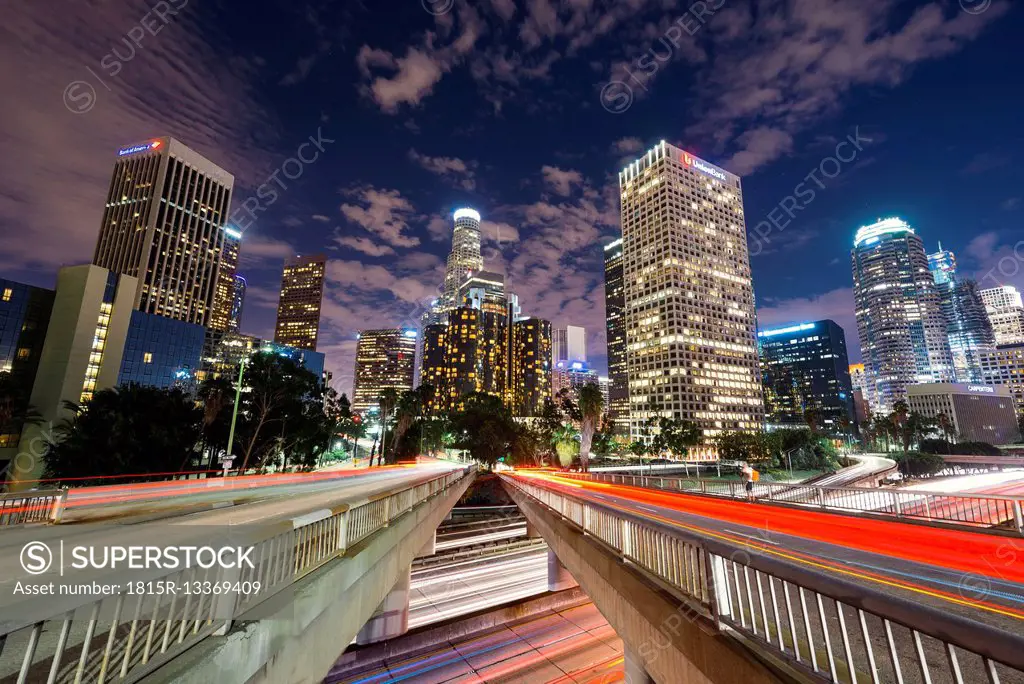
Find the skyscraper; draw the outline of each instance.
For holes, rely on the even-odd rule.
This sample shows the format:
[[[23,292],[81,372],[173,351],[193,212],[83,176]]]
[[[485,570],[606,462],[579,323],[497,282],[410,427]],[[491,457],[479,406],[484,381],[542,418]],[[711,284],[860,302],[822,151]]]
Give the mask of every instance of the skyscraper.
[[[206,326],[210,324],[226,236],[224,231],[234,180],[233,176],[173,138],[164,137],[119,149],[108,191],[103,219],[93,259],[95,265],[138,280],[138,291],[135,296],[135,309]]]
[[[428,384],[434,388],[434,394],[430,401],[429,410],[434,411],[444,405],[444,398],[442,385],[445,373],[445,344],[447,329],[447,323],[436,323],[427,325],[422,332],[420,343],[421,347],[420,378],[420,385]]]
[[[955,256],[951,251],[943,250],[940,243],[939,251],[928,255],[928,261],[939,296],[943,315],[947,325],[947,337],[953,361],[955,377],[959,383],[976,383],[982,381],[980,354],[993,348],[995,343],[992,328],[975,282],[958,276]]]
[[[302,349],[316,350],[327,256],[321,255],[299,256],[286,260],[283,275],[274,339],[276,343]]]
[[[1003,286],[981,290],[979,294],[985,307],[988,318],[993,329],[996,345],[1005,345],[1024,344],[1024,302],[1020,293],[1014,286]]]
[[[622,239],[619,238],[604,247],[605,270],[606,345],[609,376],[607,410],[608,416],[616,433],[622,435],[629,435],[629,395],[626,365],[625,294],[622,257]]]
[[[455,211],[453,216],[454,226],[451,251],[447,260],[442,301],[444,308],[453,308],[462,304],[458,299],[459,290],[470,272],[483,270],[483,261],[481,253],[481,215],[471,208],[463,208]]]
[[[551,329],[550,322],[537,318],[519,318],[512,324],[511,345],[511,365],[514,384],[513,391],[513,409],[517,416],[540,416],[545,400],[552,398],[551,385]]]
[[[556,363],[552,370],[552,396],[557,397],[564,389],[573,393],[578,392],[581,387],[588,384],[597,384],[599,379],[597,372],[590,368],[586,361],[562,361]]]
[[[462,405],[462,398],[467,394],[482,391],[482,380],[480,373],[485,352],[482,334],[483,311],[471,306],[460,306],[449,311],[444,350],[445,363],[438,401],[440,407],[445,411],[459,410]]]
[[[578,361],[587,362],[586,343],[586,331],[583,327],[569,325],[563,328],[555,329],[553,333],[552,344],[552,357],[555,364],[561,361]]]
[[[228,331],[237,333],[240,329],[240,323],[241,317],[244,307],[244,301],[247,288],[247,281],[243,276],[236,274],[233,280],[233,293],[228,327]]]
[[[851,255],[854,284],[855,307],[860,343],[872,396],[876,402],[875,410],[886,413],[892,410],[894,402],[906,398],[906,386],[917,383],[949,382],[954,379],[953,363],[947,335],[947,327],[935,283],[930,272],[922,240],[906,222],[898,218],[888,218],[860,228],[856,234]]]
[[[1019,344],[1002,345],[993,350],[981,354],[981,364],[984,384],[1006,386],[1015,399],[1018,413],[1024,417],[1024,343]]]
[[[706,440],[725,430],[753,431],[762,427],[764,413],[756,344],[754,306],[740,178],[662,141],[619,173],[621,204],[623,264],[631,436],[644,438],[643,425],[649,416],[675,417],[697,423]],[[713,457],[713,450],[707,446],[693,450],[693,456]]]
[[[845,434],[855,421],[853,395],[844,330],[832,320],[821,320],[761,331],[758,335],[766,408],[766,419],[769,424],[803,426],[814,421],[817,428],[836,435]]]
[[[409,329],[379,329],[360,331],[355,366],[352,408],[353,412],[364,413],[377,410],[379,405],[378,398],[386,389],[393,389],[399,392],[412,389],[417,331]]]
[[[214,303],[209,323],[211,329],[219,331],[231,331],[233,306],[235,301],[235,281],[238,263],[240,245],[242,234],[233,228],[227,227],[223,230],[225,237],[218,272]]]

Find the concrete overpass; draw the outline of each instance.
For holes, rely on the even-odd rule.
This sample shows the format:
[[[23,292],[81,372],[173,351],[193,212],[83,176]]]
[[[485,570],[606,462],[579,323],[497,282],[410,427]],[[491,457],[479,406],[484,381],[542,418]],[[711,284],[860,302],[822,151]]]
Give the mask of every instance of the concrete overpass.
[[[358,637],[366,642],[404,632],[407,620],[408,594],[403,592],[413,558],[433,545],[434,531],[473,480],[475,468],[434,465],[380,471],[295,496],[259,498],[232,506],[167,518],[167,510],[151,521],[134,515],[125,521],[94,525],[21,526],[6,530],[0,542],[8,551],[0,555],[0,586],[27,580],[82,584],[95,582],[119,587],[119,592],[98,598],[86,595],[9,599],[11,586],[2,587],[6,605],[0,604],[0,677],[13,681],[320,682],[344,647]],[[253,567],[143,571],[95,569],[59,576],[54,566],[30,579],[19,566],[19,548],[29,540],[54,547],[74,544],[91,546],[161,544],[212,544],[224,538],[242,548],[252,547]],[[215,595],[132,595],[128,584],[166,582],[180,586],[200,579],[262,587],[256,592],[231,591]]]
[[[985,563],[1015,538],[809,510],[673,493],[540,472],[502,476],[516,503],[623,640],[628,683],[644,682],[909,681],[1024,681],[1024,604],[1024,568],[1014,564],[985,572]],[[966,590],[977,580],[985,583],[982,591]]]

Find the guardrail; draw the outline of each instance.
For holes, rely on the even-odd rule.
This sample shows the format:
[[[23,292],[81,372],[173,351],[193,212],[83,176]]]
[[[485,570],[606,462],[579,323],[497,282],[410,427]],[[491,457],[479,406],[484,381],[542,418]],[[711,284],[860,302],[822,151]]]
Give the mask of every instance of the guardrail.
[[[416,507],[476,471],[474,465],[395,491],[379,494],[362,501],[324,509],[277,525],[259,538],[245,540],[253,547],[253,569],[188,569],[145,580],[153,582],[174,582],[176,586],[194,582],[262,583],[258,593],[182,594],[132,596],[125,593],[89,601],[86,596],[73,610],[33,624],[15,625],[0,636],[0,680],[24,682],[137,682],[206,637],[228,633],[234,619],[271,598],[329,561],[344,556],[348,550]],[[20,666],[8,655],[21,652]]]
[[[879,489],[775,483],[759,481],[753,484],[752,498],[756,501],[810,506],[833,512],[852,512],[891,516],[901,519],[929,521],[968,526],[972,528],[1001,526],[1024,536],[1024,496],[992,495],[972,495],[917,491],[891,488]],[[560,473],[560,476],[658,489],[744,500],[749,499],[743,482],[655,476],[642,476],[584,473]]]
[[[505,481],[602,543],[610,551],[659,580],[685,601],[689,616],[750,647],[769,652],[813,681],[854,682],[981,682],[1020,681],[1024,674],[1024,638],[954,614],[792,565],[748,547],[728,544],[593,501],[580,501],[565,493],[511,476],[502,476]]]
[[[59,522],[67,500],[67,489],[48,489],[14,493],[0,494],[0,527],[35,522]]]

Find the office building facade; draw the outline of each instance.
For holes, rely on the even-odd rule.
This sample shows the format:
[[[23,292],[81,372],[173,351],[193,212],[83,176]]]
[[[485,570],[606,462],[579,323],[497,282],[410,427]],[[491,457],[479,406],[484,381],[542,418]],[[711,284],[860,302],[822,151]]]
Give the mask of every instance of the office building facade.
[[[28,406],[41,356],[54,300],[55,291],[0,278],[0,375],[4,376],[10,392],[8,409],[12,418],[0,426],[0,461],[8,460],[15,454],[24,424],[12,417],[23,415]]]
[[[93,262],[97,266],[134,278],[138,284],[134,305],[140,311],[207,326],[212,320],[226,238],[225,228],[234,180],[233,176],[173,138],[164,137],[121,149],[114,167]]]
[[[379,407],[378,397],[385,391],[390,389],[400,393],[413,388],[414,361],[417,333],[414,329],[395,329],[362,330],[359,335],[355,365],[352,410],[359,413],[376,412]]]
[[[955,377],[946,322],[921,238],[902,219],[890,218],[859,228],[851,255],[854,284],[855,308],[860,344],[865,363],[869,397],[876,403],[875,410],[888,414],[896,401],[905,398],[907,386],[927,382],[951,382]]]
[[[909,386],[907,400],[910,411],[922,414],[926,417],[934,419],[943,414],[951,419],[957,441],[978,441],[998,445],[1013,443],[1021,439],[1013,397],[1007,387],[959,383],[927,383]]]
[[[539,318],[529,317],[516,319],[511,325],[511,340],[510,355],[513,380],[512,391],[513,412],[518,416],[529,417],[540,416],[546,401],[552,398],[551,377],[551,349],[552,343],[550,322]]]
[[[11,480],[24,483],[37,478],[41,472],[42,460],[38,445],[44,442],[49,427],[70,416],[66,403],[80,404],[91,400],[95,391],[116,387],[139,284],[139,280],[93,265],[60,268],[49,322],[29,402],[40,413],[41,423],[24,425],[18,450],[35,456],[31,459],[14,459]]]
[[[190,392],[197,388],[197,374],[201,369],[206,330],[199,325],[133,310],[127,332],[117,384],[122,385],[134,384],[165,388],[178,387]]]
[[[224,243],[219,266],[213,307],[208,327],[214,330],[227,331],[232,329],[232,315],[235,302],[236,288],[236,278],[242,234],[234,228],[226,227],[224,231]]]
[[[817,428],[834,435],[848,434],[857,421],[844,330],[832,320],[821,320],[759,331],[758,337],[766,410],[766,420],[769,426],[790,426],[803,427],[814,421]]]
[[[557,398],[564,390],[574,396],[582,386],[589,384],[598,384],[599,378],[597,372],[590,368],[585,361],[563,361],[556,362],[552,370],[552,395]]]
[[[1000,346],[991,351],[982,353],[980,360],[983,384],[1006,387],[1015,400],[1018,412],[1024,415],[1024,343]]]
[[[940,243],[939,251],[928,255],[928,262],[938,292],[943,315],[947,325],[947,336],[952,358],[955,378],[962,383],[981,383],[980,353],[993,349],[995,341],[990,322],[975,282],[958,275],[955,256],[951,251],[942,250]]]
[[[236,274],[233,279],[233,289],[232,300],[227,331],[232,332],[238,332],[240,328],[241,317],[244,309],[244,303],[247,287],[247,281],[243,276]]]
[[[979,294],[985,307],[993,332],[996,345],[1005,345],[1024,344],[1024,301],[1019,291],[1014,286],[1003,286],[980,290]]]
[[[561,361],[577,361],[587,362],[586,341],[586,330],[581,327],[572,325],[553,330],[552,349],[552,359],[555,364]]]
[[[607,413],[615,434],[622,435],[629,435],[629,414],[630,408],[626,356],[625,301],[625,289],[623,277],[622,250],[622,241],[620,237],[604,247],[605,277],[606,348],[609,377]]]
[[[322,255],[298,256],[287,259],[284,266],[280,296],[277,313],[274,341],[278,344],[301,349],[316,350],[317,345],[327,259],[323,254]]]
[[[753,295],[740,178],[663,141],[619,173],[621,209],[624,287],[631,437],[645,439],[644,423],[654,415],[693,421],[702,431],[707,444],[721,431],[754,431],[762,428],[764,413],[757,353]],[[692,449],[691,457],[714,458],[713,448],[705,446]]]

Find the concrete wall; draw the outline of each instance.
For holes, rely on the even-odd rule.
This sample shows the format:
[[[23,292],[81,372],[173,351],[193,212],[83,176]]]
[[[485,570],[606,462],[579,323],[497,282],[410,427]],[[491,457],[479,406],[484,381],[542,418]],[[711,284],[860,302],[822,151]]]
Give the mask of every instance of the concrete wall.
[[[351,549],[346,557],[331,562],[296,583],[293,594],[270,610],[265,606],[258,606],[250,616],[243,615],[227,636],[207,638],[144,680],[151,683],[172,682],[176,684],[239,683],[295,684],[320,682],[402,575],[407,572],[413,558],[468,487],[473,478],[467,477],[450,488],[448,492],[415,509],[365,542]]]
[[[655,682],[662,684],[764,684],[785,681],[734,641],[715,632],[713,625],[700,618],[692,619],[692,611],[680,609],[680,601],[648,580],[639,572],[613,555],[591,537],[587,536],[517,489],[505,485],[529,521],[540,533],[553,551],[622,639],[634,667],[639,663]]]

